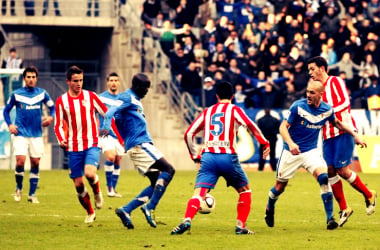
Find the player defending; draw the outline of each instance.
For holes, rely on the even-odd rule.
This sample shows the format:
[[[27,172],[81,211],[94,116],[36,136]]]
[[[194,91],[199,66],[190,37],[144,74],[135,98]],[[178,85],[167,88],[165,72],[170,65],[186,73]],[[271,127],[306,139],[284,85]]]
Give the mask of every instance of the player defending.
[[[98,146],[98,125],[96,119],[96,112],[103,116],[105,115],[107,108],[95,93],[82,89],[83,83],[83,70],[75,66],[71,66],[66,73],[66,80],[69,90],[56,100],[56,117],[55,132],[59,143],[61,147],[67,150],[68,154],[68,163],[70,171],[70,177],[73,181],[81,204],[86,210],[88,215],[85,219],[84,223],[92,223],[96,218],[96,214],[92,207],[89,194],[85,186],[83,176],[87,179],[93,191],[95,198],[95,207],[99,209],[103,206],[103,197],[99,187],[99,179],[97,174],[97,170],[99,165],[100,148]],[[67,126],[67,134],[64,130],[64,126]],[[114,125],[114,132],[116,130]]]
[[[171,232],[172,235],[181,234],[190,229],[192,220],[200,208],[201,202],[209,191],[214,188],[218,180],[221,175],[226,181],[228,186],[232,186],[239,194],[239,199],[237,203],[237,223],[235,229],[236,235],[249,234],[255,234],[244,226],[250,213],[251,205],[251,191],[247,177],[240,165],[236,151],[236,136],[239,125],[247,127],[250,131],[264,148],[264,159],[268,156],[270,150],[268,142],[262,134],[259,128],[248,117],[243,110],[231,103],[233,96],[233,86],[228,82],[222,82],[216,86],[216,94],[218,103],[204,110],[195,120],[190,126],[185,133],[185,139],[190,155],[194,162],[201,164],[197,176],[193,196],[188,202],[183,222],[176,227]],[[204,129],[204,144],[200,155],[197,149],[194,140],[194,135]]]
[[[150,226],[156,228],[157,225],[154,216],[154,211],[164,193],[174,174],[175,170],[166,160],[163,155],[153,144],[153,142],[147,130],[147,126],[143,111],[141,100],[147,93],[150,86],[150,81],[145,74],[139,73],[133,76],[132,83],[132,87],[119,95],[120,106],[110,108],[106,115],[101,132],[102,136],[108,134],[111,118],[114,116],[116,124],[121,136],[124,140],[126,150],[136,169],[144,176],[148,177],[150,181],[150,185],[143,190],[137,197],[124,206],[114,210],[118,217],[119,216],[124,226],[130,229],[134,228],[130,215],[133,210],[142,205],[141,209],[146,219]]]
[[[330,122],[324,125],[323,130],[323,154],[328,166],[328,170],[329,182],[332,188],[334,196],[338,203],[340,208],[340,227],[344,224],[352,214],[353,210],[348,206],[344,195],[342,182],[339,176],[349,182],[351,186],[363,194],[365,199],[367,216],[373,214],[375,210],[376,198],[377,194],[375,190],[369,190],[356,173],[351,170],[352,161],[352,157],[354,149],[354,140],[350,135],[338,128],[334,128]],[[323,83],[324,91],[322,99],[333,107],[337,119],[345,122],[355,131],[357,131],[355,122],[350,112],[350,99],[344,82],[341,78],[327,75],[327,63],[324,58],[317,56],[308,60],[308,69],[310,77]]]
[[[111,131],[109,135],[104,137],[100,137],[100,142],[99,144],[106,158],[104,165],[105,173],[106,176],[107,194],[108,197],[122,197],[117,191],[116,193],[116,188],[120,174],[120,166],[121,156],[124,152],[124,147],[120,144],[116,135]],[[120,83],[118,74],[114,72],[107,75],[107,91],[103,92],[99,96],[102,102],[109,108],[113,106],[117,105],[117,100],[119,92],[119,87]],[[103,118],[102,116],[99,117],[100,123],[101,127],[103,123]]]
[[[266,224],[270,227],[274,227],[274,220],[275,204],[281,194],[283,193],[288,182],[296,173],[297,169],[303,167],[316,178],[320,186],[321,196],[323,202],[327,220],[327,229],[332,230],[339,227],[333,216],[333,194],[328,179],[327,170],[327,166],[317,146],[318,138],[321,128],[328,122],[346,132],[353,137],[356,143],[365,148],[366,144],[357,134],[335,117],[334,112],[331,106],[322,101],[323,89],[323,85],[318,81],[309,81],[306,93],[307,98],[299,100],[293,103],[289,110],[288,117],[284,119],[280,126],[280,133],[284,141],[284,147],[277,167],[276,180],[275,186],[269,190],[269,195],[265,218]]]
[[[21,200],[23,184],[24,168],[26,157],[29,153],[31,168],[29,178],[30,185],[29,190],[28,201],[35,204],[40,203],[35,194],[39,180],[39,165],[40,159],[44,153],[44,147],[42,135],[42,126],[47,127],[53,122],[54,110],[54,103],[45,89],[36,87],[38,76],[38,69],[32,66],[26,68],[23,72],[23,79],[25,83],[25,87],[20,88],[12,92],[3,111],[4,117],[9,129],[10,133],[14,135],[13,140],[14,155],[16,156],[16,166],[15,170],[16,188],[14,196],[15,201],[19,202]],[[49,116],[42,118],[43,113],[41,104],[45,104],[49,109]],[[16,117],[13,125],[11,120],[10,111],[15,106],[16,108]]]

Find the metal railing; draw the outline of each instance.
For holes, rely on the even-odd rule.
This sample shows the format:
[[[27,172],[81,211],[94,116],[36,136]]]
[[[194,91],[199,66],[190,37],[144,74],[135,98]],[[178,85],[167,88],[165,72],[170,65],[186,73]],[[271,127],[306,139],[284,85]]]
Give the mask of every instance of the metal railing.
[[[15,6],[11,8],[9,0],[7,0],[5,6],[1,6],[0,16],[16,17],[35,16],[67,16],[76,17],[80,16],[87,17],[117,17],[120,10],[119,0],[33,0],[25,1],[17,0],[15,2]]]

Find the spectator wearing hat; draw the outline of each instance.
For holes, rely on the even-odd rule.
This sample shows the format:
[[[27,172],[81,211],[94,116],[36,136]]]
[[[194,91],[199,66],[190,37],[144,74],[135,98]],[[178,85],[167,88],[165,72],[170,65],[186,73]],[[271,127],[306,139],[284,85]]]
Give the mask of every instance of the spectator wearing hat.
[[[214,79],[210,76],[206,76],[204,80],[203,87],[205,101],[204,99],[204,107],[209,107],[217,103],[216,94],[214,84],[215,86],[215,82]]]

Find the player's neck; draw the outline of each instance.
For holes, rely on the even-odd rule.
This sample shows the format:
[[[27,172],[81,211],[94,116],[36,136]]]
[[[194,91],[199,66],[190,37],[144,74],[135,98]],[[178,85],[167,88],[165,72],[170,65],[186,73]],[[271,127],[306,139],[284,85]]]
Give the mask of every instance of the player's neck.
[[[221,103],[231,103],[231,100],[229,99],[222,99],[217,102]]]
[[[81,95],[82,91],[82,89],[79,93],[75,92],[74,92],[69,89],[69,91],[68,92],[71,97],[77,97]]]

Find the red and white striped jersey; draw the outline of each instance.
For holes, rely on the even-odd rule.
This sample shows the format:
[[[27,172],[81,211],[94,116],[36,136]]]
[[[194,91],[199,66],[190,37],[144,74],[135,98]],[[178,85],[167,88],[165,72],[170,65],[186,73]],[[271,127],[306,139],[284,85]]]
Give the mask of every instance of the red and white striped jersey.
[[[329,76],[324,84],[324,92],[322,100],[326,102],[332,106],[334,110],[336,118],[341,121],[348,125],[351,129],[357,131],[355,122],[351,114],[350,99],[344,80],[339,77],[333,76]],[[323,139],[333,138],[345,132],[333,126],[331,122],[328,122],[323,128]]]
[[[82,90],[82,93],[77,97],[70,96],[68,92],[57,98],[56,105],[55,133],[59,142],[66,140],[68,145],[67,151],[73,152],[83,151],[91,147],[98,146],[98,122],[96,118],[96,112],[103,116],[104,116],[107,110],[106,106],[93,91]],[[67,126],[67,132],[64,131],[64,126]]]
[[[241,108],[229,103],[218,103],[204,110],[195,120],[186,131],[184,138],[191,156],[193,160],[199,158],[201,153],[207,152],[216,153],[223,153],[236,154],[236,137],[239,126],[245,126],[251,133],[258,140],[260,144],[268,144],[268,142],[261,132],[257,125],[249,118]],[[204,144],[201,152],[197,151],[193,136],[202,130],[204,133]]]

